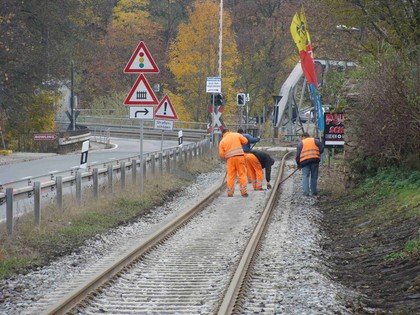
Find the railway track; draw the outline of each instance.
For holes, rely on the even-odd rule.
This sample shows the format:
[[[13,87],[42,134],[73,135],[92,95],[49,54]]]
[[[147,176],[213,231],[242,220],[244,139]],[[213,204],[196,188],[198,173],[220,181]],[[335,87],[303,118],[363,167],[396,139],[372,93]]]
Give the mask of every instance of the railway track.
[[[279,185],[283,176],[286,155],[276,173],[276,180],[271,191],[253,192],[252,201],[258,207],[247,207],[248,198],[243,198],[237,195],[233,198],[227,198],[221,190],[223,183],[206,196],[196,205],[143,241],[135,244],[128,250],[121,249],[118,259],[114,256],[94,264],[89,274],[80,275],[79,280],[71,283],[51,295],[40,300],[30,312],[48,314],[63,314],[67,313],[80,314],[106,313],[119,314],[148,313],[232,314],[240,308],[244,290],[250,268],[260,247],[260,242],[272,215],[272,210],[279,196]]]

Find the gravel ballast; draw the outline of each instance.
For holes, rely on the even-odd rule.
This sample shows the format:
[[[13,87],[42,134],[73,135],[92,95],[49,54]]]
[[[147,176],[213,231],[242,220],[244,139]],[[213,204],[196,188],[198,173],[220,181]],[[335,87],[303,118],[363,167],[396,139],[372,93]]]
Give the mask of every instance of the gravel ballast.
[[[345,312],[345,302],[341,297],[350,295],[348,291],[335,283],[329,276],[329,270],[324,261],[325,255],[320,246],[323,236],[319,225],[322,218],[313,200],[309,199],[301,203],[300,181],[300,172],[282,185],[286,194],[280,202],[289,208],[276,211],[275,221],[280,225],[275,227],[276,235],[267,237],[276,237],[275,241],[268,239],[269,246],[279,245],[278,250],[272,250],[273,267],[281,270],[274,280],[278,283],[275,294],[275,314],[291,314],[291,309],[300,310],[296,314],[307,314]],[[92,263],[123,249],[130,239],[139,239],[139,234],[146,237],[169,221],[195,202],[205,193],[220,184],[224,176],[224,169],[206,174],[200,175],[194,183],[185,189],[170,202],[161,207],[156,208],[136,222],[114,229],[103,235],[98,235],[93,239],[86,241],[85,245],[75,252],[59,259],[49,265],[24,275],[20,275],[0,282],[0,313],[11,314],[31,314],[32,307],[44,296],[56,290],[60,283],[69,282],[90,267]]]

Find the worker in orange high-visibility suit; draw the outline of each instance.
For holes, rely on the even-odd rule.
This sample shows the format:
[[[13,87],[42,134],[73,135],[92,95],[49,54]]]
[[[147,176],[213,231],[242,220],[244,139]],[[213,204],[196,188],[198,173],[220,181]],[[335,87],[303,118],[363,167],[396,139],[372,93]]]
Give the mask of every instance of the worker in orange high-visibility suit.
[[[242,146],[248,142],[246,138],[240,134],[235,132],[231,132],[227,129],[224,129],[222,132],[223,137],[219,144],[219,156],[222,158],[227,160],[227,193],[228,197],[232,197],[234,193],[235,178],[239,177],[240,189],[241,194],[244,198],[248,196],[247,191],[247,182],[246,167],[244,153]]]
[[[261,151],[255,150],[251,150],[250,153],[245,153],[245,157],[247,169],[247,177],[251,182],[253,186],[254,190],[263,190],[262,186],[264,177],[263,174],[263,169],[265,169],[265,172],[267,184],[267,189],[270,189],[272,187],[270,183],[271,175],[271,167],[275,162],[268,153]]]

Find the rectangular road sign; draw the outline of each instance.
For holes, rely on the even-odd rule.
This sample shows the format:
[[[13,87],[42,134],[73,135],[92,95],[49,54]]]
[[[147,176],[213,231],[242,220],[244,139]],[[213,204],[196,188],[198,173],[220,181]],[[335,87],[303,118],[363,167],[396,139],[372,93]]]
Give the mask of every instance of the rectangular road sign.
[[[134,119],[153,120],[154,118],[154,107],[152,106],[138,106],[134,107],[130,107],[130,119]]]
[[[155,129],[166,130],[173,130],[173,121],[171,120],[155,120]]]
[[[57,139],[58,137],[59,136],[55,133],[36,133],[34,134],[33,135],[33,139],[36,141],[53,141]],[[1,132],[1,128],[0,130]]]
[[[324,123],[325,127],[324,132],[324,143],[325,147],[342,147],[345,145],[345,141],[344,137],[345,135],[344,120],[344,113],[324,113]]]
[[[221,93],[221,78],[219,77],[207,77],[206,86],[206,93]]]

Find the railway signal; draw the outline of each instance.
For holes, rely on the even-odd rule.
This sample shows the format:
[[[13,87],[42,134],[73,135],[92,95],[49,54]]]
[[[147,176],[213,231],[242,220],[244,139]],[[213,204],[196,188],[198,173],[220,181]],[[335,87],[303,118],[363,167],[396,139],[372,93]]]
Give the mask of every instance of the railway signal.
[[[245,93],[238,93],[237,96],[237,105],[240,106],[244,106],[246,101],[246,97]]]

